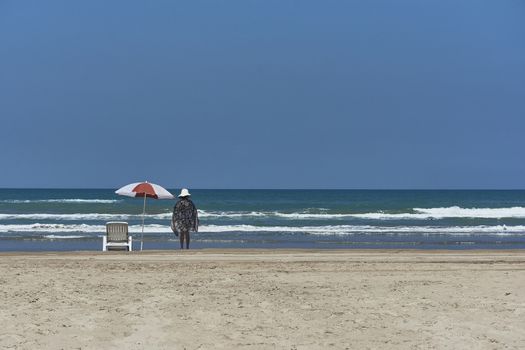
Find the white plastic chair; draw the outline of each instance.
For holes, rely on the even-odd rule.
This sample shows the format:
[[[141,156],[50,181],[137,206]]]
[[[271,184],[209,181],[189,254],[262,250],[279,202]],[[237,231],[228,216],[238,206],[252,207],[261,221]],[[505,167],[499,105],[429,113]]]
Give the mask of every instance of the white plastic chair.
[[[128,222],[106,222],[106,234],[103,239],[102,251],[115,250],[123,250],[132,251],[132,238],[128,231]]]

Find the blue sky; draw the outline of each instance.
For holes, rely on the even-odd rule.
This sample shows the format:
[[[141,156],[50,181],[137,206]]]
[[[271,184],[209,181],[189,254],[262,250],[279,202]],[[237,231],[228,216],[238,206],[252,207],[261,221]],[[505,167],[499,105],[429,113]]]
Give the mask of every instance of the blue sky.
[[[0,1],[0,114],[2,122],[0,187],[115,187],[145,178],[168,187],[213,188],[525,188],[525,3],[521,1],[388,1],[22,1]]]

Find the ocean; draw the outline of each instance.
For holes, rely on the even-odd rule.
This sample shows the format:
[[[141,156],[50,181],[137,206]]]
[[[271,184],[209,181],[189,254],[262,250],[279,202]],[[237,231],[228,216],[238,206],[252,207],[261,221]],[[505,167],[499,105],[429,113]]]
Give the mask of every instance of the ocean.
[[[498,191],[474,190],[236,190],[191,190],[193,200],[199,210],[200,231],[192,234],[191,248],[245,248],[406,249],[525,249],[525,190]],[[134,250],[140,246],[142,199],[117,196],[112,189],[0,189],[0,251],[55,251],[100,250],[107,221],[128,221],[134,240]],[[178,249],[179,243],[169,226],[174,200],[160,200],[148,199],[144,238],[144,249]]]

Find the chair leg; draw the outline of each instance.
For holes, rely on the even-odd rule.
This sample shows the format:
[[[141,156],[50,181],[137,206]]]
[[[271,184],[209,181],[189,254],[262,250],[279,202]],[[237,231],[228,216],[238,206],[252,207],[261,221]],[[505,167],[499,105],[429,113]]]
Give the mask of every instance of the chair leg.
[[[103,251],[107,251],[107,237],[105,236],[103,236],[102,252]]]

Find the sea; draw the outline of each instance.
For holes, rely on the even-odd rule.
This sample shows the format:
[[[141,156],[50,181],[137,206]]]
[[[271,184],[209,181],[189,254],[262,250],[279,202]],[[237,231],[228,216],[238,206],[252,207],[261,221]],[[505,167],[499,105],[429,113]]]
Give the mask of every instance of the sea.
[[[387,249],[525,249],[525,190],[245,190],[227,190],[191,189],[192,199],[199,209],[200,229],[191,235],[191,248],[250,248]],[[114,189],[0,189],[0,251],[100,251],[106,223],[112,221],[127,221],[134,240],[134,250],[140,248],[143,199],[117,196]],[[170,220],[175,200],[163,200],[147,199],[143,241],[143,249],[179,249],[178,239],[170,230]]]

